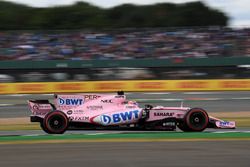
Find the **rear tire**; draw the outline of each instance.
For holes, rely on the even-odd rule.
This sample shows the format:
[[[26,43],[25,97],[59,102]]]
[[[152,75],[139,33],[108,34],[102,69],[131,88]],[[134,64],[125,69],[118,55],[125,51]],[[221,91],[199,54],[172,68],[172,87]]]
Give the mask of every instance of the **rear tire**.
[[[67,116],[62,112],[60,111],[53,111],[49,113],[45,116],[45,117],[42,123],[42,128],[46,133],[53,134],[62,134],[67,130],[69,123]]]
[[[41,123],[40,121],[40,126],[43,131],[47,133],[49,133],[48,129],[44,127],[43,120]]]
[[[209,117],[206,111],[200,108],[193,108],[187,112],[184,118],[183,122],[179,123],[178,128],[185,132],[200,132],[206,129],[208,125],[209,121]]]

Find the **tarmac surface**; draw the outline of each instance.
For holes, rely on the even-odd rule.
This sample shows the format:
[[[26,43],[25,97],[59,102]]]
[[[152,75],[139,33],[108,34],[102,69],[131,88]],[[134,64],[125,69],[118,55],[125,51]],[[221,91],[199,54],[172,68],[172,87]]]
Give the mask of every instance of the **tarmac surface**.
[[[104,167],[110,167],[114,166],[125,167],[184,167],[212,167],[210,166],[219,167],[229,167],[233,166],[246,167],[250,167],[250,162],[249,158],[250,152],[250,141],[201,141],[197,142],[149,142],[135,143],[131,142],[113,143],[79,143],[57,144],[39,144],[17,145],[0,145],[0,166],[3,167],[37,167],[52,166],[69,167],[82,166],[95,167],[99,166]]]
[[[140,93],[142,92],[136,93],[124,93],[127,95],[127,99],[139,101],[138,102],[142,108],[146,104],[151,104],[154,106],[158,105],[167,106],[180,106],[182,101],[184,104],[184,106],[193,107],[200,107],[209,112],[207,113],[214,112],[231,112],[246,111],[250,111],[250,91],[239,91],[235,92],[162,92]],[[0,118],[28,117],[30,114],[27,104],[27,100],[32,99],[48,99],[53,102],[53,94],[31,95],[25,95],[0,95]]]

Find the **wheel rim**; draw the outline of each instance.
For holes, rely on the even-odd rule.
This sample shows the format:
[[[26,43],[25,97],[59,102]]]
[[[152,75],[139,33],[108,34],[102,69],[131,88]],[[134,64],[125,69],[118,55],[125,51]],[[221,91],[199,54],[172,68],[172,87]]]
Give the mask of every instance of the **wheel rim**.
[[[191,114],[189,118],[191,126],[193,127],[191,128],[198,129],[203,129],[206,125],[207,122],[206,117],[204,114],[205,113],[199,112],[195,112]]]
[[[50,128],[56,131],[59,131],[64,129],[65,127],[65,121],[63,116],[59,115],[56,115],[52,116],[48,121],[48,125],[49,123]]]

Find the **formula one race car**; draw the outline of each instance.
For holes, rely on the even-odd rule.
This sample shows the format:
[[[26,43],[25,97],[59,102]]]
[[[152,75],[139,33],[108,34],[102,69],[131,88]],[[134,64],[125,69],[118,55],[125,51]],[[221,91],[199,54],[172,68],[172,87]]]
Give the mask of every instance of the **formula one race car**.
[[[71,127],[92,128],[110,128],[108,127],[125,128],[149,129],[160,130],[176,130],[176,126],[183,131],[188,132],[200,132],[207,128],[227,128],[231,129],[235,128],[235,122],[231,121],[225,121],[209,116],[205,110],[200,108],[194,108],[179,106],[181,107],[168,107],[158,106],[154,107],[150,105],[146,105],[144,108],[140,108],[137,102],[125,100],[127,99],[123,92],[118,92],[118,94],[80,94],[72,95],[68,94],[62,95],[55,95],[55,105],[46,100],[30,100],[27,102],[32,113],[31,118],[31,122],[40,122],[41,128],[46,132],[52,134],[61,134]]]

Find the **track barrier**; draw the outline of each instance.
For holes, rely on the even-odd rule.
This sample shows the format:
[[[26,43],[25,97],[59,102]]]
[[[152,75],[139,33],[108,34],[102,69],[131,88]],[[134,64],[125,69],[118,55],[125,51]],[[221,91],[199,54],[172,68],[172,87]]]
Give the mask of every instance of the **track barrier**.
[[[146,92],[151,91],[245,91],[250,90],[250,79],[228,79],[224,80],[144,80],[122,81],[97,81],[75,82],[41,82],[19,83],[0,83],[0,94],[29,94],[52,93],[70,93],[93,92],[115,92],[119,90],[139,92],[140,91]]]

